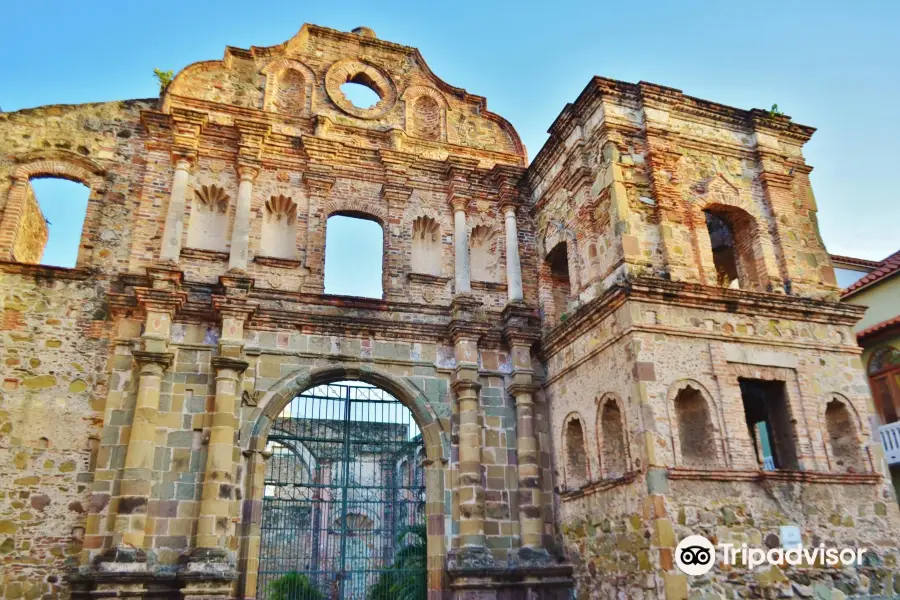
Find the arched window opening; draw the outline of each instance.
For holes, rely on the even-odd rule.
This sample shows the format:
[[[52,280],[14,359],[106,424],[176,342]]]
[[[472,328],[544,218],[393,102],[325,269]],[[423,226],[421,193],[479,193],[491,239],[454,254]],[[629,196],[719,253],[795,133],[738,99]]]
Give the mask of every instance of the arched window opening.
[[[222,188],[215,185],[202,185],[194,190],[194,194],[188,227],[187,246],[191,248],[219,251],[225,251],[228,247],[228,212],[230,197]]]
[[[868,364],[867,370],[869,382],[877,413],[883,425],[897,422],[900,411],[900,350],[890,346],[882,346],[873,352]]]
[[[567,243],[560,242],[550,250],[543,263],[540,274],[541,302],[545,317],[552,326],[565,319],[571,287],[569,275]]]
[[[580,418],[573,418],[566,423],[565,434],[566,454],[565,479],[568,489],[572,490],[580,488],[588,483],[589,477],[584,432]]]
[[[778,469],[795,470],[799,469],[794,433],[787,401],[784,382],[740,378],[739,382],[748,429],[755,446],[758,460],[765,471]]]
[[[852,414],[846,404],[835,398],[827,404],[825,412],[825,423],[830,444],[833,470],[842,472],[855,473],[864,471],[863,462],[855,424]]]
[[[601,434],[600,447],[601,468],[604,478],[617,478],[622,476],[628,471],[627,452],[623,422],[623,416],[615,399],[610,398],[601,404],[600,413],[600,430]]]
[[[340,86],[341,91],[350,103],[357,108],[364,109],[369,109],[378,103],[381,99],[376,86],[372,80],[363,73],[359,73]]]
[[[674,408],[679,436],[681,460],[683,466],[702,469],[715,468],[719,465],[716,449],[716,443],[708,404],[700,391],[692,387],[688,386],[678,392],[674,401]]]
[[[24,208],[12,250],[12,259],[18,262],[72,268],[76,266],[90,189],[81,183],[59,178],[40,177],[32,179],[27,187]]]
[[[751,216],[743,210],[734,207],[718,206],[704,211],[707,229],[709,235],[718,286],[745,289],[758,289],[763,287],[759,276],[761,264],[756,247],[756,226]]]
[[[422,435],[410,409],[388,392],[362,382],[345,381],[315,386],[296,396],[274,420],[266,446],[273,454],[266,464],[259,551],[258,598],[277,589],[287,592],[284,597],[311,598],[372,598],[371,590],[389,588],[395,581],[412,581],[417,589],[426,590],[425,499],[424,470],[416,465],[424,450]]]
[[[283,195],[278,195],[270,198],[265,204],[260,246],[263,256],[287,259],[294,259],[296,255],[297,219],[297,205],[289,198]]]
[[[339,214],[327,218],[324,285],[326,294],[353,296],[368,298],[382,298],[383,231],[379,223],[361,216]]]
[[[412,227],[411,272],[436,276],[440,276],[442,271],[441,235],[439,224],[432,217],[421,216],[414,221]]]
[[[441,109],[437,101],[429,95],[422,95],[416,99],[413,103],[412,117],[413,121],[413,134],[418,137],[430,140],[436,140],[440,139],[441,129]]]
[[[498,246],[499,238],[496,231],[486,226],[480,225],[473,229],[469,240],[470,250],[470,264],[472,280],[492,282],[496,281],[500,260],[500,254]]]

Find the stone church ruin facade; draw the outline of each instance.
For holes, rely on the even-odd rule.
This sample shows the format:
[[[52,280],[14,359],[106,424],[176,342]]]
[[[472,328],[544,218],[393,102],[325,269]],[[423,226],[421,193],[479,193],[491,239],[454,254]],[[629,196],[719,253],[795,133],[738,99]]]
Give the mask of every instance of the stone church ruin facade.
[[[7,598],[274,598],[268,582],[297,570],[322,598],[364,598],[413,540],[405,526],[421,529],[423,597],[469,599],[804,597],[837,598],[900,594],[900,516],[874,428],[877,424],[852,329],[863,309],[838,302],[834,273],[817,228],[816,204],[801,148],[814,132],[780,114],[722,106],[659,85],[594,78],[552,124],[548,141],[530,163],[515,129],[477,97],[434,76],[416,49],[380,40],[366,27],[347,33],[309,25],[278,47],[227,48],[223,59],[188,65],[156,99],[45,107],[0,114],[0,470],[0,596]],[[867,562],[854,569],[779,566],[752,571],[717,567],[704,577],[687,577],[672,564],[677,541],[695,532],[722,542],[778,547],[784,525],[798,526],[807,545],[867,547]],[[326,225],[334,215],[374,220],[384,233],[381,299],[325,295]],[[80,182],[91,189],[74,269],[39,265],[49,232],[30,182],[46,176]],[[350,382],[379,396],[313,396],[311,414],[290,412],[312,390],[350,388]],[[366,86],[379,97],[373,106],[359,107],[340,89],[347,82]],[[277,544],[298,540],[301,530],[313,539],[292,555]]]

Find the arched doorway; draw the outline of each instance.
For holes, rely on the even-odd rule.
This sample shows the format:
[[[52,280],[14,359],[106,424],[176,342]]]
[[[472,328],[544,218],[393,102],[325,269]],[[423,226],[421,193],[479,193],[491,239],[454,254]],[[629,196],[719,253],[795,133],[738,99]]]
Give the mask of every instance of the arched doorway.
[[[424,599],[427,594],[427,558],[425,524],[424,438],[409,408],[389,392],[358,380],[315,385],[299,394],[273,419],[265,448],[272,454],[265,467],[256,598],[271,600],[380,600],[399,596]]]

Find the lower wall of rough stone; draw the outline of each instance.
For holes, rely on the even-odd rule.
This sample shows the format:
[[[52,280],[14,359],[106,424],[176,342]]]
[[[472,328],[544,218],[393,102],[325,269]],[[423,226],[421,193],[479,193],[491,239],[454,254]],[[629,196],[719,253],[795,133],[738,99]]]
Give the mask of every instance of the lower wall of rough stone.
[[[900,513],[893,499],[886,496],[882,484],[855,484],[772,482],[759,483],[684,480],[670,482],[670,490],[666,497],[666,508],[678,541],[691,534],[702,534],[715,543],[747,544],[752,547],[780,547],[780,526],[794,525],[800,528],[805,546],[868,548],[863,568],[791,567],[728,568],[716,567],[705,576],[687,578],[690,598],[699,593],[724,594],[728,597],[808,597],[823,598],[865,597],[869,594],[878,597],[900,594],[900,540],[896,535],[900,522]]]
[[[52,272],[42,279],[6,273],[0,275],[0,352],[3,360],[0,364],[0,474],[0,588],[0,598],[55,598],[67,595],[61,579],[68,565],[76,563],[85,528],[85,516],[89,509],[92,458],[99,432],[106,389],[107,342],[104,338],[102,286],[100,282],[87,282]]]
[[[642,475],[634,480],[600,492],[588,492],[580,497],[568,495],[560,499],[561,534],[567,558],[573,563],[576,596],[579,600],[591,598],[618,598],[620,593],[631,599],[636,591],[644,588],[649,576],[652,581],[651,540],[647,533],[647,522],[645,509],[646,485]]]

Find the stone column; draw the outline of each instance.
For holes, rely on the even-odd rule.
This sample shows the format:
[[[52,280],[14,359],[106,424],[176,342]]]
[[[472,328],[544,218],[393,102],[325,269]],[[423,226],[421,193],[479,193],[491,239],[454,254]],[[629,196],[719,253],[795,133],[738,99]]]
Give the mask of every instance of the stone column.
[[[253,182],[260,170],[254,166],[242,165],[237,168],[240,180],[236,204],[235,218],[231,240],[229,260],[229,270],[246,271],[248,262],[252,194],[253,188]]]
[[[164,262],[177,262],[179,258],[181,249],[185,210],[186,194],[192,161],[192,157],[182,155],[176,158],[174,175],[164,229],[160,254],[160,260]]]
[[[227,521],[230,517],[231,501],[235,484],[233,480],[233,455],[237,425],[235,414],[239,378],[248,365],[247,361],[219,356],[212,359],[212,364],[216,371],[215,403],[208,445],[206,469],[200,507],[196,546],[200,548],[225,550],[226,544]]]
[[[121,536],[120,545],[141,550],[144,546],[146,519],[151,490],[156,432],[156,416],[158,411],[163,371],[172,363],[172,353],[135,351],[132,355],[140,366],[137,397],[121,481],[114,530],[117,539]]]
[[[480,415],[480,384],[478,380],[478,339],[485,331],[476,321],[480,303],[472,297],[459,295],[453,301],[452,312],[451,333],[454,340],[457,366],[451,386],[456,395],[458,424],[458,460],[457,495],[459,510],[459,545],[451,555],[451,565],[455,568],[464,570],[488,566],[493,563],[493,557],[486,546],[485,525],[485,493],[483,483],[482,445],[483,437]]]
[[[523,300],[522,276],[518,244],[518,239],[516,217],[516,207],[512,204],[505,204],[502,208],[505,216],[506,234],[506,265],[508,296],[508,300],[512,302]]]
[[[463,197],[455,197],[453,203],[455,232],[454,239],[455,267],[455,294],[471,294],[470,260],[468,244],[468,235],[466,219],[466,206],[469,198]]]
[[[246,469],[245,482],[246,496],[243,500],[243,506],[241,511],[244,516],[244,536],[242,544],[240,571],[243,575],[243,595],[238,597],[254,598],[257,590],[261,539],[262,508],[267,464],[273,453],[265,450],[253,449],[242,452],[246,459],[245,463]]]
[[[144,551],[148,508],[151,498],[151,486],[156,446],[156,424],[163,373],[172,362],[174,356],[167,351],[172,322],[177,310],[184,303],[185,295],[180,289],[181,271],[162,268],[152,268],[148,270],[152,287],[135,289],[138,304],[145,310],[144,330],[141,336],[141,349],[132,352],[133,358],[140,367],[137,396],[119,488],[113,507],[115,513],[113,546],[97,558],[99,562],[116,563],[144,562],[146,558]]]
[[[221,317],[222,333],[219,343],[218,355],[210,361],[216,373],[215,397],[208,442],[206,466],[200,504],[195,548],[181,559],[181,573],[195,578],[201,575],[209,580],[231,578],[235,572],[234,552],[236,539],[231,530],[231,518],[235,512],[235,490],[240,488],[234,476],[237,447],[236,432],[239,426],[238,413],[240,393],[239,382],[240,376],[249,365],[243,358],[244,326],[257,306],[246,298],[253,282],[245,278],[222,276],[219,281],[225,290],[225,296],[213,296],[213,306]]]
[[[516,414],[516,437],[518,492],[518,512],[520,528],[520,546],[516,553],[516,561],[521,565],[546,564],[550,555],[543,546],[544,521],[541,482],[541,463],[536,421],[532,362],[530,349],[533,343],[539,339],[540,324],[534,310],[521,303],[509,303],[503,312],[504,336],[509,347],[513,370],[506,392],[515,400]]]

